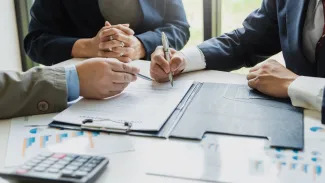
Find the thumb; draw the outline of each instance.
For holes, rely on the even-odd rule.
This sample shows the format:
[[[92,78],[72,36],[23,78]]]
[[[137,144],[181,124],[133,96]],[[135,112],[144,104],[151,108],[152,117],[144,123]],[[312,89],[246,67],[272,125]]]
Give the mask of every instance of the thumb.
[[[111,26],[111,25],[107,20],[105,23],[105,26]]]
[[[179,55],[175,54],[171,60],[170,65],[172,73],[173,72],[175,72],[179,70],[182,65],[183,61],[183,57],[182,59]]]

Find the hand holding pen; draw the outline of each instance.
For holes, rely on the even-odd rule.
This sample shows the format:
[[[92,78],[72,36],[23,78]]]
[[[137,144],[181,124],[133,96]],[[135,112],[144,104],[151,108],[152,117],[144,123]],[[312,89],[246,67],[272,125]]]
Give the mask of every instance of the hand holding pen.
[[[185,68],[185,59],[184,55],[180,52],[176,51],[175,49],[169,48],[170,54],[170,61],[169,63],[165,57],[165,55],[164,50],[162,46],[158,46],[160,47],[157,47],[154,53],[152,54],[151,59],[150,73],[152,78],[156,81],[159,82],[166,82],[170,81],[169,76],[171,73],[173,77],[179,75]]]
[[[163,31],[162,34],[162,42],[163,46],[164,56],[168,63],[169,61],[169,64],[171,59],[170,57],[170,53],[169,42],[167,37]],[[171,71],[168,73],[168,77],[172,87],[173,87],[173,75]]]

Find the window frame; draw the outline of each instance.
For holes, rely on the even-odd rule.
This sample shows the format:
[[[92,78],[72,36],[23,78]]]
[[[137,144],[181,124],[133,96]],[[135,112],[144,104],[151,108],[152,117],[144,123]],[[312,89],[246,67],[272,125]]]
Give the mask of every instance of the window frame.
[[[24,45],[24,39],[25,37],[28,33],[28,29],[30,20],[30,16],[29,12],[34,0],[16,0],[14,1],[15,7],[16,17],[18,33],[19,42],[21,59],[22,71],[26,71],[31,68],[38,65],[34,62],[25,54]]]

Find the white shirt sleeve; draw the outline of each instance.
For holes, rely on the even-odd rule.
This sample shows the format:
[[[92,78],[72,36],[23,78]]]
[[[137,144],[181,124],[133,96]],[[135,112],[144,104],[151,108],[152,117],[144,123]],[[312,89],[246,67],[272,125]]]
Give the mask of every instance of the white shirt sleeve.
[[[288,92],[292,102],[292,105],[299,107],[321,111],[322,109],[322,105],[325,83],[325,79],[323,78],[309,77],[299,76],[294,82],[289,85]]]
[[[185,56],[185,64],[186,62],[185,68],[183,72],[189,72],[193,71],[202,70],[206,68],[206,64],[205,57],[201,50],[197,47],[189,47],[191,48],[186,48],[180,52]]]

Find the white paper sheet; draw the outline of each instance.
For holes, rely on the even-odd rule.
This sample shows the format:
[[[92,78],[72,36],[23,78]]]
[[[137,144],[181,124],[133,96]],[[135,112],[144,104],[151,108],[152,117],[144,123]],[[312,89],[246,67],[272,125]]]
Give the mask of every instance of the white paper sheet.
[[[43,115],[12,119],[7,149],[7,154],[5,162],[6,167],[16,166],[21,164],[25,161],[42,152],[57,152],[83,154],[92,154],[103,155],[122,152],[132,151],[134,150],[132,142],[128,136],[112,135],[107,133],[87,132],[75,131],[61,130],[49,128],[47,126],[51,121],[55,114],[51,114],[47,115]]]
[[[220,135],[205,135],[200,144],[194,143],[176,143],[167,147],[155,147],[155,151],[150,158],[150,163],[147,172],[150,175],[172,177],[184,179],[199,180],[211,182],[258,183],[262,182],[283,183],[324,183],[325,179],[325,148],[324,143],[320,140],[305,140],[306,145],[304,151],[298,151],[278,149],[271,149],[266,146],[267,140],[242,137],[236,137]]]
[[[158,131],[166,121],[186,94],[192,85],[194,81],[178,81],[174,82],[174,87],[171,87],[169,82],[161,84],[154,82],[143,81],[140,80],[132,84],[120,95],[104,100],[89,100],[83,99],[55,117],[54,120],[73,124],[81,124],[82,121],[86,119],[99,119],[108,120],[103,123],[110,123],[109,120],[132,123],[132,130]]]

